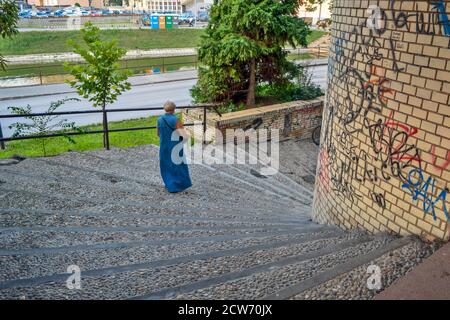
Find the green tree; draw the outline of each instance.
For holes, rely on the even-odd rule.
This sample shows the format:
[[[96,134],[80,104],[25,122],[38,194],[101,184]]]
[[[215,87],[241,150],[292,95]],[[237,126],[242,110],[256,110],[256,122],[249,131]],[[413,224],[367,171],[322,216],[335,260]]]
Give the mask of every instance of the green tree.
[[[0,35],[3,39],[8,37],[9,38],[18,33],[17,29],[18,15],[19,10],[16,4],[11,0],[0,0]],[[6,65],[6,61],[0,53],[0,68],[5,71]]]
[[[130,72],[120,69],[119,60],[126,54],[126,50],[117,47],[117,41],[115,40],[109,42],[101,40],[99,36],[99,29],[90,23],[86,23],[84,27],[81,31],[83,40],[85,44],[83,47],[75,42],[69,40],[69,44],[74,47],[74,52],[78,54],[85,60],[85,64],[75,65],[65,64],[66,68],[75,79],[67,81],[72,87],[76,89],[79,95],[92,102],[94,107],[101,107],[103,111],[103,127],[106,132],[108,129],[107,116],[105,111],[107,105],[115,102],[122,92],[130,89],[131,85],[127,80]],[[104,144],[105,148],[109,149],[109,141],[108,136],[105,131],[104,136]]]
[[[202,38],[198,54],[202,66],[199,71],[199,79],[197,85],[193,88],[192,93],[195,101],[202,102],[223,101],[233,99],[246,92],[246,103],[247,107],[255,106],[255,90],[258,82],[282,83],[288,81],[288,76],[296,70],[295,66],[287,60],[287,52],[283,49],[285,45],[295,46],[307,46],[306,38],[309,32],[308,26],[294,14],[298,9],[299,0],[223,0],[214,4],[211,10],[209,23],[205,34]]]

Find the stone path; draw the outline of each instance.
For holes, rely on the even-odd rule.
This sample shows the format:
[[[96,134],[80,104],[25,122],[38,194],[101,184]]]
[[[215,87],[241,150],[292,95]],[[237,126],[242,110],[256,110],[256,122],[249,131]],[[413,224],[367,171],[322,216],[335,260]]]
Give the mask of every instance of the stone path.
[[[62,52],[58,53],[27,54],[23,55],[12,55],[4,56],[10,65],[20,64],[41,63],[48,63],[72,61],[73,62],[83,61],[80,55],[72,52]],[[188,48],[173,48],[151,49],[146,50],[138,49],[128,50],[124,59],[158,58],[163,57],[192,56],[197,55],[197,48],[193,47]],[[296,48],[298,49],[287,48],[287,50],[293,53],[307,53],[309,52],[314,53],[317,45],[313,47],[307,48]],[[328,54],[328,50],[326,45],[321,45],[322,56]]]
[[[258,167],[247,165],[191,165],[194,188],[179,195],[167,194],[159,177],[158,148],[152,145],[108,151],[72,152],[49,158],[36,158],[0,166],[0,241],[0,299],[241,299],[338,298],[342,295],[355,296],[347,286],[340,287],[335,296],[325,294],[328,283],[356,272],[361,286],[365,286],[367,275],[358,270],[365,265],[392,253],[418,244],[415,240],[384,235],[373,236],[360,232],[345,232],[335,227],[315,224],[309,217],[318,150],[311,142],[290,140],[281,145],[282,169],[273,177],[256,177],[251,172]],[[81,290],[66,288],[67,267],[76,264],[81,270]],[[421,244],[420,251],[424,257],[431,253],[429,246]],[[362,298],[370,297],[371,291]]]

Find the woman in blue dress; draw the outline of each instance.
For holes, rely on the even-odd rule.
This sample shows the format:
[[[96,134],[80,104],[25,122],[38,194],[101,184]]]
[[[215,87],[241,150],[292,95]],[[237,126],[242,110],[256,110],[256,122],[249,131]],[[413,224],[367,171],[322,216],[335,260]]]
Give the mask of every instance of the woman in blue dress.
[[[159,152],[160,158],[160,172],[166,188],[171,193],[177,193],[185,190],[192,186],[188,168],[183,150],[182,145],[178,146],[176,150],[180,150],[178,154],[174,153],[174,157],[172,156],[174,149],[178,144],[188,142],[189,136],[184,128],[182,123],[174,114],[176,106],[173,102],[169,101],[164,104],[165,114],[159,117],[157,123],[158,131],[158,135],[160,139],[160,148]]]

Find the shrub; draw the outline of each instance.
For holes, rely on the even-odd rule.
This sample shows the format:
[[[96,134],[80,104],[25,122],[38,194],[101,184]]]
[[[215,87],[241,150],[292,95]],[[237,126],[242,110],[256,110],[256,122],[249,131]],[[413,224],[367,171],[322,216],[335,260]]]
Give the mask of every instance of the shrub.
[[[298,100],[309,100],[314,99],[324,94],[323,90],[316,84],[312,83],[311,79],[311,75],[305,71],[301,71],[296,81],[290,81],[286,83],[282,84],[268,84],[268,83],[259,85],[257,89],[257,95],[260,97],[269,97],[274,99],[280,102],[286,102]]]

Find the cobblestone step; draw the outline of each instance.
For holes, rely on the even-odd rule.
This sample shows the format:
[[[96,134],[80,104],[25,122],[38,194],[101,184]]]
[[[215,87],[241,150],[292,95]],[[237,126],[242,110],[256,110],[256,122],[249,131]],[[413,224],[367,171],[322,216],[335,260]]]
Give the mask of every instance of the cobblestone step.
[[[253,252],[278,248],[296,244],[303,244],[307,246],[312,241],[322,241],[324,245],[334,241],[344,233],[337,229],[329,231],[301,233],[289,236],[283,236],[259,238],[238,239],[230,241],[198,243],[177,244],[173,245],[139,246],[122,250],[116,248],[90,251],[71,254],[71,261],[77,261],[77,265],[83,270],[83,275],[91,277],[108,275],[131,271],[169,266],[196,260],[204,260]],[[69,262],[65,254],[58,253],[39,257],[41,265],[39,269],[25,269],[24,266],[32,265],[37,256],[19,256],[14,259],[14,265],[10,264],[11,260],[4,256],[0,256],[0,264],[8,264],[16,270],[13,274],[9,273],[7,278],[3,278],[0,284],[0,289],[34,285],[52,282],[64,282],[67,278],[65,271]],[[55,270],[62,272],[54,275]]]
[[[29,159],[14,167],[4,168],[0,171],[0,180],[2,176],[15,175],[48,181],[52,186],[54,181],[59,185],[63,185],[67,186],[76,185],[78,189],[74,189],[72,193],[78,193],[77,190],[81,188],[85,194],[94,189],[97,193],[101,193],[109,197],[116,195],[117,198],[125,199],[129,197],[163,204],[167,201],[173,202],[183,202],[183,205],[189,205],[188,199],[191,203],[195,195],[198,201],[208,202],[204,200],[214,199],[218,203],[226,201],[228,203],[230,199],[222,193],[218,192],[212,193],[215,189],[213,184],[209,194],[205,194],[195,186],[189,193],[178,196],[174,196],[165,191],[162,185],[154,185],[150,186],[145,184],[145,180],[127,180],[113,175],[99,174],[89,177],[86,173],[76,176],[83,168],[72,166],[70,168],[58,164],[54,162],[50,163],[47,161]],[[248,199],[241,196],[236,199],[248,204]],[[38,174],[34,169],[38,164],[40,169]],[[235,204],[236,208],[242,207],[242,204]],[[8,177],[4,177],[3,180],[8,180]],[[226,206],[232,207],[233,203]],[[71,171],[72,177],[67,171]],[[195,202],[194,206],[199,206]],[[250,195],[245,196],[250,197]]]
[[[367,238],[364,240],[360,238],[355,240],[351,240],[347,242],[334,245],[302,257],[302,256],[272,264],[258,266],[256,270],[245,270],[245,272],[228,275],[222,279],[209,282],[198,283],[183,287],[176,288],[175,290],[167,290],[139,297],[142,299],[159,299],[161,298],[176,299],[264,299],[291,287],[293,283],[300,281],[308,281],[308,279],[317,279],[317,275],[334,270],[335,266],[345,264],[355,258],[369,253],[384,247],[393,240],[389,238]]]
[[[45,164],[52,166],[51,170],[52,174],[61,175],[65,175],[78,178],[84,174],[89,175],[93,175],[96,180],[104,181],[107,184],[112,184],[116,186],[124,186],[147,194],[150,186],[156,188],[166,194],[165,190],[163,190],[162,180],[157,183],[148,183],[148,180],[141,179],[151,172],[159,172],[159,168],[154,165],[152,161],[144,162],[139,166],[134,166],[135,169],[145,171],[140,175],[140,179],[134,179],[120,175],[102,172],[83,167],[83,168],[63,163],[59,163],[51,160],[39,160]],[[216,197],[226,194],[224,190],[236,194],[233,198],[237,200],[243,198],[246,202],[250,198],[254,198],[254,193],[247,189],[241,187],[241,188],[234,184],[230,186],[231,185],[221,182],[207,174],[209,172],[203,172],[197,175],[193,178],[195,184],[195,179],[202,178],[198,183],[198,185],[207,187],[208,195]],[[271,203],[282,203],[275,199],[271,199]],[[114,150],[107,153],[110,157]],[[78,172],[84,172],[81,174]],[[125,166],[130,167],[130,165]]]
[[[326,232],[336,231],[336,228],[332,228],[321,226],[313,225],[305,227],[303,230],[298,229],[291,233],[284,231],[247,232],[243,232],[235,234],[205,235],[192,235],[188,237],[178,236],[180,237],[169,237],[165,239],[157,238],[143,239],[137,240],[124,237],[119,237],[115,238],[110,236],[97,242],[93,241],[89,243],[73,244],[67,244],[56,246],[25,247],[21,248],[5,249],[0,249],[0,256],[27,256],[45,254],[83,252],[88,251],[109,249],[126,248],[148,245],[148,246],[157,245],[184,244],[189,243],[201,243],[223,241],[232,241],[242,239],[248,239],[273,237],[293,236],[311,233]]]
[[[214,167],[224,169],[233,169],[238,172],[241,177],[244,176],[250,179],[254,179],[255,176],[260,178],[261,182],[266,185],[276,185],[283,190],[301,199],[311,200],[313,197],[313,191],[310,185],[301,180],[295,181],[290,177],[284,173],[284,164],[290,156],[290,154],[286,155],[285,148],[278,148],[280,151],[279,160],[279,170],[273,175],[258,175],[263,167],[264,167],[256,156],[246,153],[247,164],[219,165],[214,165]],[[250,147],[246,146],[239,146],[236,148],[239,148],[245,152]],[[305,167],[297,167],[296,172],[302,172]],[[218,157],[209,157],[216,160]],[[250,161],[252,161],[257,164],[250,164]],[[233,158],[233,154],[229,157]]]
[[[6,193],[1,200],[4,207],[2,213],[5,223],[1,226],[17,226],[24,225],[23,220],[17,210],[38,211],[38,212],[47,211],[57,212],[50,219],[64,222],[71,213],[76,216],[97,217],[105,217],[110,219],[110,224],[114,224],[114,220],[119,215],[125,215],[132,218],[137,215],[142,219],[147,219],[165,221],[170,221],[164,225],[175,224],[172,222],[178,222],[179,225],[190,225],[182,221],[193,221],[212,219],[217,219],[224,221],[224,225],[232,221],[239,223],[241,221],[270,224],[277,223],[289,223],[292,225],[301,225],[309,222],[312,220],[304,216],[303,219],[299,214],[293,215],[272,214],[230,210],[223,209],[219,214],[213,210],[206,210],[202,208],[149,208],[144,205],[138,206],[134,203],[129,203],[126,201],[122,201],[118,204],[109,204],[109,202],[101,202],[77,197],[18,190],[12,192]],[[5,209],[13,209],[11,219],[17,222],[6,225],[7,217]],[[72,225],[75,220],[68,221],[68,225]],[[35,221],[37,215],[30,221]],[[0,192],[4,191],[0,186]]]
[[[225,166],[191,165],[194,187],[186,192],[175,195],[165,192],[159,174],[158,149],[152,145],[127,149],[101,150],[85,153],[71,152],[52,158],[28,159],[15,164],[0,167],[0,259],[0,299],[212,299],[261,299],[267,297],[292,298],[360,265],[369,259],[398,247],[399,240],[389,236],[375,237],[359,232],[345,232],[334,227],[316,224],[308,217],[312,198],[311,186],[298,175],[290,175],[288,171],[296,165],[304,166],[301,172],[311,175],[313,155],[287,160],[281,167],[282,174],[269,178],[259,178],[253,172],[259,166],[245,165]],[[70,290],[65,286],[67,266],[75,264],[82,269],[82,290]],[[294,143],[284,154],[288,156],[298,152]]]
[[[167,288],[163,290],[178,290],[180,283],[184,286],[191,286],[195,283],[217,281],[225,277],[229,278],[237,273],[253,273],[273,267],[311,259],[312,257],[350,246],[363,239],[352,239],[347,235],[342,237],[311,241],[307,243],[290,244],[285,246],[259,250],[252,250],[248,252],[228,252],[232,255],[216,254],[210,257],[204,256],[194,260],[182,258],[177,264],[171,261],[157,267],[150,265],[140,265],[126,266],[114,269],[87,271],[88,275],[83,278],[83,290],[75,290],[69,291],[60,283],[39,284],[31,286],[19,286],[7,288],[0,290],[0,296],[6,295],[11,296],[29,295],[34,298],[42,298],[50,293],[55,298],[61,298],[65,295],[78,299],[95,298],[103,299],[120,298],[148,298],[147,293],[152,292],[152,296],[161,292],[160,288]],[[191,270],[197,270],[193,274]]]
[[[21,191],[27,191],[31,193],[39,193],[44,194],[50,192],[51,196],[58,196],[63,200],[65,196],[80,202],[81,206],[88,205],[90,209],[94,206],[101,206],[118,204],[139,207],[148,209],[152,208],[165,210],[165,208],[172,208],[186,211],[190,208],[202,208],[206,211],[215,210],[220,214],[220,209],[224,207],[246,215],[257,211],[263,208],[251,207],[246,207],[241,203],[230,203],[226,199],[222,200],[216,199],[211,203],[208,198],[193,192],[184,194],[182,199],[177,199],[176,196],[168,193],[157,193],[155,197],[150,194],[138,193],[130,189],[117,188],[113,187],[107,188],[101,185],[99,186],[89,181],[77,181],[69,179],[54,177],[49,174],[44,175],[42,174],[22,173],[9,169],[0,170],[0,179],[8,180],[8,184],[0,186],[0,190],[8,191],[7,185],[12,185],[21,186],[21,190],[17,190],[16,194]],[[295,214],[299,215],[308,211],[297,211],[297,213],[291,213],[291,217]],[[277,211],[272,215],[277,215]]]
[[[61,226],[65,225],[80,226],[100,225],[121,226],[137,225],[141,226],[145,225],[168,226],[206,226],[218,224],[223,224],[233,226],[255,226],[265,224],[272,226],[283,226],[290,227],[302,224],[308,221],[312,221],[309,218],[292,220],[287,220],[253,217],[244,217],[236,215],[232,215],[225,217],[172,216],[163,216],[156,214],[147,214],[131,213],[127,212],[119,213],[88,211],[62,211],[22,209],[4,208],[0,208],[1,222],[0,227],[7,227],[18,226],[22,227],[37,226]]]
[[[285,288],[277,292],[264,297],[265,300],[284,300],[295,296],[307,290],[320,285],[328,281],[359,267],[384,255],[385,254],[398,249],[411,243],[411,239],[405,237],[391,241],[385,245],[377,248],[364,254],[355,257],[343,263],[337,265],[307,279]]]
[[[239,186],[245,189],[252,188],[252,192],[263,192],[271,196],[281,197],[286,205],[286,201],[292,202],[298,206],[299,200],[301,205],[305,205],[305,200],[301,201],[297,198],[303,198],[303,196],[297,194],[283,185],[276,183],[269,184],[258,179],[253,179],[254,177],[243,172],[238,172],[234,169],[224,165],[217,168],[203,164],[190,165],[193,179],[198,176],[202,177],[209,172],[217,179],[219,174],[221,180],[227,181],[233,185]],[[102,153],[99,151],[93,151],[86,154],[99,157],[102,159],[114,160],[128,167],[132,165],[138,168],[144,169],[144,165],[151,165],[153,170],[159,170],[157,159],[158,151],[158,146],[147,145],[145,146],[134,147],[131,154],[129,150],[115,149],[108,153]],[[225,190],[230,189],[226,185]],[[148,157],[149,153],[152,157]]]
[[[307,188],[312,192],[314,188],[317,165],[317,159],[318,147],[313,142],[308,139],[304,140],[296,140],[290,140],[283,142],[283,148],[280,148],[280,159],[284,159],[280,163],[280,171],[297,183],[301,184]],[[311,156],[312,154],[316,156]]]
[[[116,148],[107,153],[104,153],[100,151],[92,151],[85,154],[91,155],[99,158],[103,160],[108,160],[121,165],[130,166],[140,169],[154,172],[159,170],[159,147],[152,145],[147,145],[143,146],[133,147],[132,150]],[[208,183],[213,182],[217,183],[227,190],[231,188],[239,188],[240,191],[248,191],[250,186],[246,180],[241,181],[237,180],[233,177],[227,176],[223,176],[222,179],[217,179],[217,172],[208,166],[200,164],[190,164],[191,178],[194,180],[199,178],[199,182],[206,180]],[[260,191],[257,184],[249,191]],[[214,182],[210,180],[211,176],[215,177]],[[279,194],[275,193],[276,197]]]

